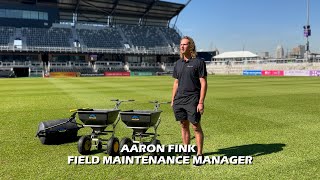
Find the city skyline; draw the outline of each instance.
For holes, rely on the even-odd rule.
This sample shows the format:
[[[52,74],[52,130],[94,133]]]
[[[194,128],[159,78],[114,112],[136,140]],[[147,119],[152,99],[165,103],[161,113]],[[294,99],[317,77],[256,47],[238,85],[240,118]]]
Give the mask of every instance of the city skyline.
[[[200,1],[192,0],[182,11],[178,17],[171,20],[172,25],[176,20],[176,25],[183,35],[188,35],[194,38],[197,46],[197,50],[212,50],[216,48],[221,52],[245,50],[256,53],[265,52],[269,52],[271,56],[275,56],[276,49],[279,44],[283,47],[285,52],[290,50],[295,47],[306,44],[306,39],[303,35],[303,26],[307,24],[307,0],[244,0],[240,1],[234,0],[222,0]],[[320,1],[314,0],[310,0],[310,7],[309,12],[310,16],[311,34],[309,38],[311,52],[320,52],[320,20]],[[188,0],[167,0],[167,1],[187,4]]]

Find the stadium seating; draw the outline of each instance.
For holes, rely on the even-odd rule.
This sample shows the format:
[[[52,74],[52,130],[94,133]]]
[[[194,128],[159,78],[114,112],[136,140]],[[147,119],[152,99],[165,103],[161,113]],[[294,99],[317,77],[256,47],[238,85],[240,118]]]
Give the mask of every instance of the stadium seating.
[[[13,27],[4,27],[0,26],[0,47],[1,45],[5,46],[9,46],[8,45],[11,35],[12,37],[15,32],[15,28]]]
[[[133,45],[133,48],[144,47],[144,50],[168,51],[172,51],[172,49],[179,44],[180,36],[175,29],[165,27],[128,25],[117,25],[117,27],[94,28],[88,29],[81,26],[77,27],[75,31],[72,27],[60,27],[56,26],[49,28],[40,28],[26,27],[18,28],[19,32],[13,27],[0,27],[0,45],[8,46],[9,43],[13,43],[12,37],[16,36],[16,31],[21,36],[23,46],[32,47],[55,47],[68,48],[75,47],[71,44],[76,40],[79,41],[81,46],[84,46],[88,48],[115,49],[121,49],[125,48],[125,44]]]
[[[102,67],[98,68],[98,69],[97,73],[112,72],[126,72],[126,70],[122,67]]]
[[[50,29],[44,28],[22,28],[22,35],[26,37],[26,43],[28,46],[37,47],[71,47],[70,40],[72,38],[71,29],[67,28],[48,28]]]
[[[51,67],[50,70],[50,72],[79,72],[83,74],[92,74],[94,73],[92,68],[88,67]]]
[[[122,25],[119,24],[114,27],[98,27],[81,25],[74,27],[67,25],[56,24],[50,28],[22,27],[16,28],[14,27],[0,26],[0,46],[3,48],[9,48],[13,47],[15,38],[19,38],[22,42],[21,51],[27,50],[28,51],[50,50],[64,52],[81,51],[100,50],[118,50],[137,53],[172,53],[176,45],[178,45],[180,40],[180,36],[175,29],[164,27],[152,26]],[[172,67],[165,67],[155,63],[153,64],[144,63],[136,64],[132,66],[123,64],[123,60],[115,61],[106,61],[107,64],[100,63],[89,65],[88,62],[75,62],[64,59],[55,58],[50,60],[49,65],[45,69],[41,61],[39,61],[37,56],[26,59],[19,59],[7,61],[3,59],[0,64],[0,67],[11,67],[20,66],[29,67],[30,76],[42,76],[44,72],[78,72],[86,74],[94,73],[131,71],[142,72],[158,72],[171,71]],[[75,41],[80,42],[79,47],[73,46]]]
[[[79,38],[83,40],[84,44],[89,48],[104,48],[119,49],[124,47],[124,45],[120,42],[123,41],[123,40],[120,34],[116,28],[105,28],[101,30],[77,29],[77,33]]]
[[[129,64],[129,69],[130,71],[139,72],[164,72],[163,67],[162,69],[161,64],[157,63],[151,63],[143,62],[141,63],[129,63],[128,66]]]
[[[121,28],[127,38],[131,41],[134,46],[143,46],[147,48],[161,46],[168,46],[168,44],[165,39],[165,38],[161,36],[161,32],[158,27],[148,26],[125,25],[124,25],[120,25]]]
[[[178,45],[180,44],[180,40],[181,38],[179,34],[174,29],[165,27],[159,27],[160,30],[164,33],[166,38],[168,39],[171,44],[173,43],[174,45]]]
[[[136,67],[132,67],[131,66],[130,71],[139,72],[164,72],[164,70],[160,68],[155,68],[157,67],[153,68],[144,68]]]

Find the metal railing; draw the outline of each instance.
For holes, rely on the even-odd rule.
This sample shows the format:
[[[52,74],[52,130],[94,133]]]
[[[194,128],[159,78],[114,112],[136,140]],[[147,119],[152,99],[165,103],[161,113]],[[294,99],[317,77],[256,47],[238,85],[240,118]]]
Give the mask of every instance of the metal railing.
[[[97,48],[89,48],[85,47],[81,48],[71,47],[54,47],[34,46],[17,47],[13,46],[0,46],[0,52],[8,51],[13,52],[60,52],[81,53],[103,53],[124,54],[145,54],[149,55],[166,54],[174,55],[172,54],[177,54],[179,53],[173,51],[166,47],[160,47],[153,49],[147,49],[143,48],[139,49],[132,48],[128,49],[117,49]]]

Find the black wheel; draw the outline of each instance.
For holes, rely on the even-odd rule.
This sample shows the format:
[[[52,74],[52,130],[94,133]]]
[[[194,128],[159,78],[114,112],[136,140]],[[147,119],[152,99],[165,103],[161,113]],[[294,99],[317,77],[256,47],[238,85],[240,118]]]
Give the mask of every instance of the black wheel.
[[[78,144],[78,152],[83,155],[88,155],[90,152],[91,147],[92,143],[91,141],[92,141],[90,136],[88,134],[87,136],[83,136],[79,139]]]
[[[120,150],[119,148],[120,154],[121,156],[125,156],[130,154],[130,152],[121,152],[121,149],[125,146],[123,145],[127,145],[130,150],[133,144],[133,141],[129,138],[126,137],[124,138],[120,141]]]
[[[157,145],[161,145],[161,144],[160,140],[155,139],[150,143],[156,147]],[[152,156],[160,156],[160,152],[153,152],[149,154]]]
[[[48,138],[44,137],[39,137],[40,142],[43,144],[49,144],[50,140],[49,142]]]
[[[100,140],[98,140],[97,149],[100,150],[102,149],[102,141]]]
[[[119,155],[119,142],[118,138],[114,137],[112,137],[108,140],[107,147],[107,154],[109,154],[111,156],[115,156]]]

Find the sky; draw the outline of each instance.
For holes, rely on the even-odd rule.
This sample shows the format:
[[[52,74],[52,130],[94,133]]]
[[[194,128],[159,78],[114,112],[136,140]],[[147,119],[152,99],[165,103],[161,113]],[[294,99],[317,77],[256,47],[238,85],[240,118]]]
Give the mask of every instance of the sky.
[[[191,36],[195,41],[198,51],[203,50],[212,50],[216,48],[221,52],[246,50],[255,53],[268,52],[273,56],[278,45],[282,45],[285,51],[290,50],[295,47],[306,44],[306,39],[303,34],[303,26],[307,24],[307,0],[192,0],[182,11],[179,15],[176,24],[177,28],[185,35]],[[320,0],[309,0],[309,22],[312,31],[309,40],[310,48],[311,52],[320,52]],[[189,0],[164,0],[166,1],[186,4]],[[172,25],[177,17],[171,20]]]

